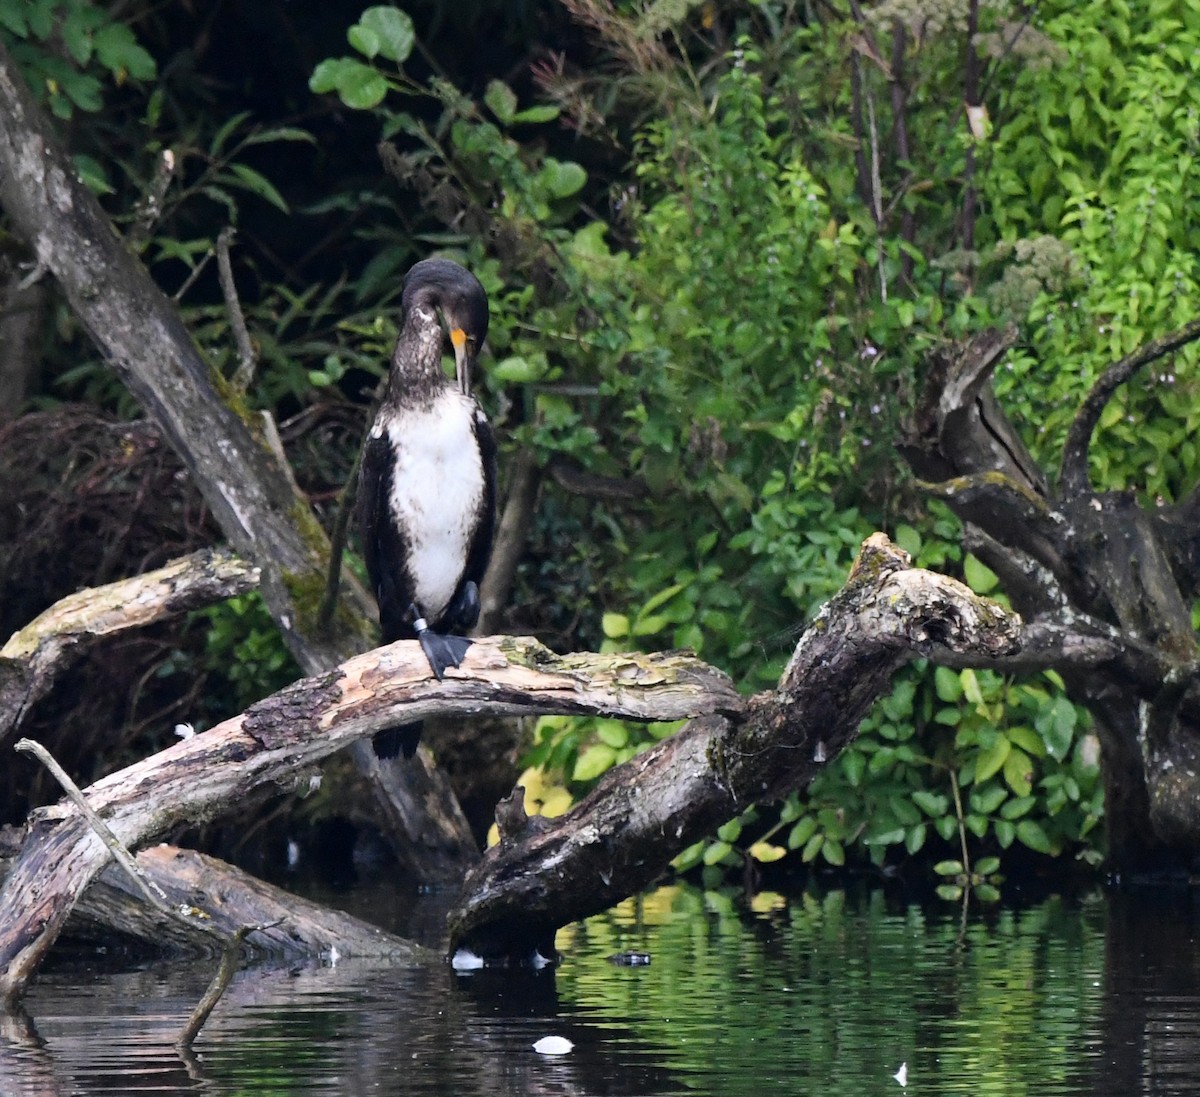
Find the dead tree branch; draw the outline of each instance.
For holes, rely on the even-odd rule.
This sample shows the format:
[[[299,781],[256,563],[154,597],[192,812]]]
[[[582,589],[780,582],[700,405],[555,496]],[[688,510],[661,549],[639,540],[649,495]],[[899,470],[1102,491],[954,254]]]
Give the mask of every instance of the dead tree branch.
[[[1007,655],[1019,649],[1020,620],[953,580],[908,567],[908,557],[878,533],[866,542],[845,589],[827,604],[801,638],[776,690],[755,696],[741,712],[708,711],[690,721],[680,732],[605,775],[595,790],[570,812],[494,846],[467,878],[459,904],[450,914],[451,950],[462,948],[491,959],[528,960],[535,952],[552,959],[554,931],[562,925],[605,909],[652,882],[677,853],[753,803],[777,799],[807,783],[852,740],[874,700],[886,691],[896,670],[910,659],[947,650]]]
[[[145,575],[78,592],[59,601],[10,638],[0,650],[0,742],[18,726],[29,708],[48,692],[56,676],[88,645],[118,632],[147,625],[254,589],[259,581],[259,569],[224,551],[203,550],[178,560]]]
[[[1142,367],[1176,350],[1200,337],[1200,318],[1174,332],[1148,343],[1109,367],[1095,383],[1073,421],[1063,452],[1060,473],[1060,489],[1065,496],[1089,491],[1088,456],[1092,436],[1104,408],[1117,389],[1128,380]]]
[[[844,593],[835,598],[802,637],[779,689],[746,701],[724,675],[686,653],[557,656],[530,638],[480,639],[441,684],[431,679],[418,643],[405,641],[353,658],[326,675],[302,680],[224,723],[93,784],[83,794],[122,844],[136,850],[179,823],[213,817],[260,783],[305,780],[309,767],[329,754],[388,726],[438,715],[597,714],[654,721],[694,718],[685,730],[615,773],[557,829],[562,847],[538,837],[490,855],[484,874],[473,876],[454,932],[457,940],[504,947],[543,941],[551,909],[562,924],[580,915],[579,871],[590,881],[588,912],[639,888],[699,833],[756,800],[774,797],[808,780],[854,736],[860,719],[897,667],[914,655],[977,649],[1004,655],[1016,648],[1019,622],[955,581],[908,568],[908,558],[878,534],[866,544]],[[66,803],[38,812],[0,892],[0,1000],[18,998],[82,892],[106,865],[109,853],[75,806]],[[518,858],[543,881],[510,872]]]

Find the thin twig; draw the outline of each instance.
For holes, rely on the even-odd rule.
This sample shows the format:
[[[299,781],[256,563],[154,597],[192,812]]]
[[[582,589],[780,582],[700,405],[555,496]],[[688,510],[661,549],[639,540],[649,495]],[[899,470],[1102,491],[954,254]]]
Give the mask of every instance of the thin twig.
[[[232,271],[229,249],[234,230],[231,226],[227,226],[217,235],[216,250],[220,282],[238,354],[239,364],[231,382],[238,393],[246,393],[253,379],[257,361],[238,297]]]
[[[178,303],[198,279],[215,254],[214,249],[210,248],[196,265],[172,297],[173,302]]]
[[[150,905],[160,910],[171,910],[164,894],[138,867],[134,858],[103,820],[95,813],[78,787],[49,752],[41,744],[23,737],[14,746],[14,750],[34,755],[59,783],[68,797],[85,817],[95,833],[108,849],[113,857],[126,871],[138,890]]]
[[[365,451],[370,435],[370,426],[374,420],[374,406],[367,420],[368,426],[357,452],[353,466],[339,495],[336,514],[330,540],[330,558],[324,594],[318,611],[316,627],[318,636],[328,634],[338,602],[342,564],[348,536],[349,523],[356,499],[359,475]]]
[[[1075,495],[1090,489],[1088,466],[1090,440],[1104,408],[1118,387],[1131,378],[1138,369],[1200,338],[1200,318],[1174,332],[1146,344],[1109,367],[1096,382],[1081,406],[1072,424],[1064,447],[1059,479],[1060,489],[1064,496]]]

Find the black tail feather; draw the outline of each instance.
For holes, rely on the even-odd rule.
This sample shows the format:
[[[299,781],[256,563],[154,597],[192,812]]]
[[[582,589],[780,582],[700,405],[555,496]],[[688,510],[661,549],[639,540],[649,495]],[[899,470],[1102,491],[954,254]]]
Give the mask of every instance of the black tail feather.
[[[421,737],[423,726],[422,721],[392,727],[379,732],[374,736],[372,742],[375,753],[380,759],[390,759],[402,754],[405,759],[411,759],[415,753]]]

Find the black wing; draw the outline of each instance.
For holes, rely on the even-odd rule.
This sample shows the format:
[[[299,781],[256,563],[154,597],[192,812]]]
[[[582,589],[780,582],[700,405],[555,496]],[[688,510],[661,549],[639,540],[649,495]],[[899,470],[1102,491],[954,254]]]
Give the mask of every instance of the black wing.
[[[371,585],[378,604],[383,644],[414,636],[407,614],[413,598],[407,567],[408,547],[392,519],[388,499],[391,489],[394,458],[386,433],[369,439],[364,452],[360,476],[358,509],[364,557]]]

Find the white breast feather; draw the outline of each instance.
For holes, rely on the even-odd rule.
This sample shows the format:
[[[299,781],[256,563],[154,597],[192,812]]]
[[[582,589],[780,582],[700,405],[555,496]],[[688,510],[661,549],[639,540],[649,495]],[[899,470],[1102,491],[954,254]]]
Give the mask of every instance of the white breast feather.
[[[414,583],[415,600],[428,619],[434,620],[446,609],[461,578],[484,490],[483,466],[472,428],[475,411],[474,401],[449,388],[426,410],[405,409],[388,424],[388,434],[397,458],[390,500],[393,517],[404,529],[411,548],[409,567]]]

